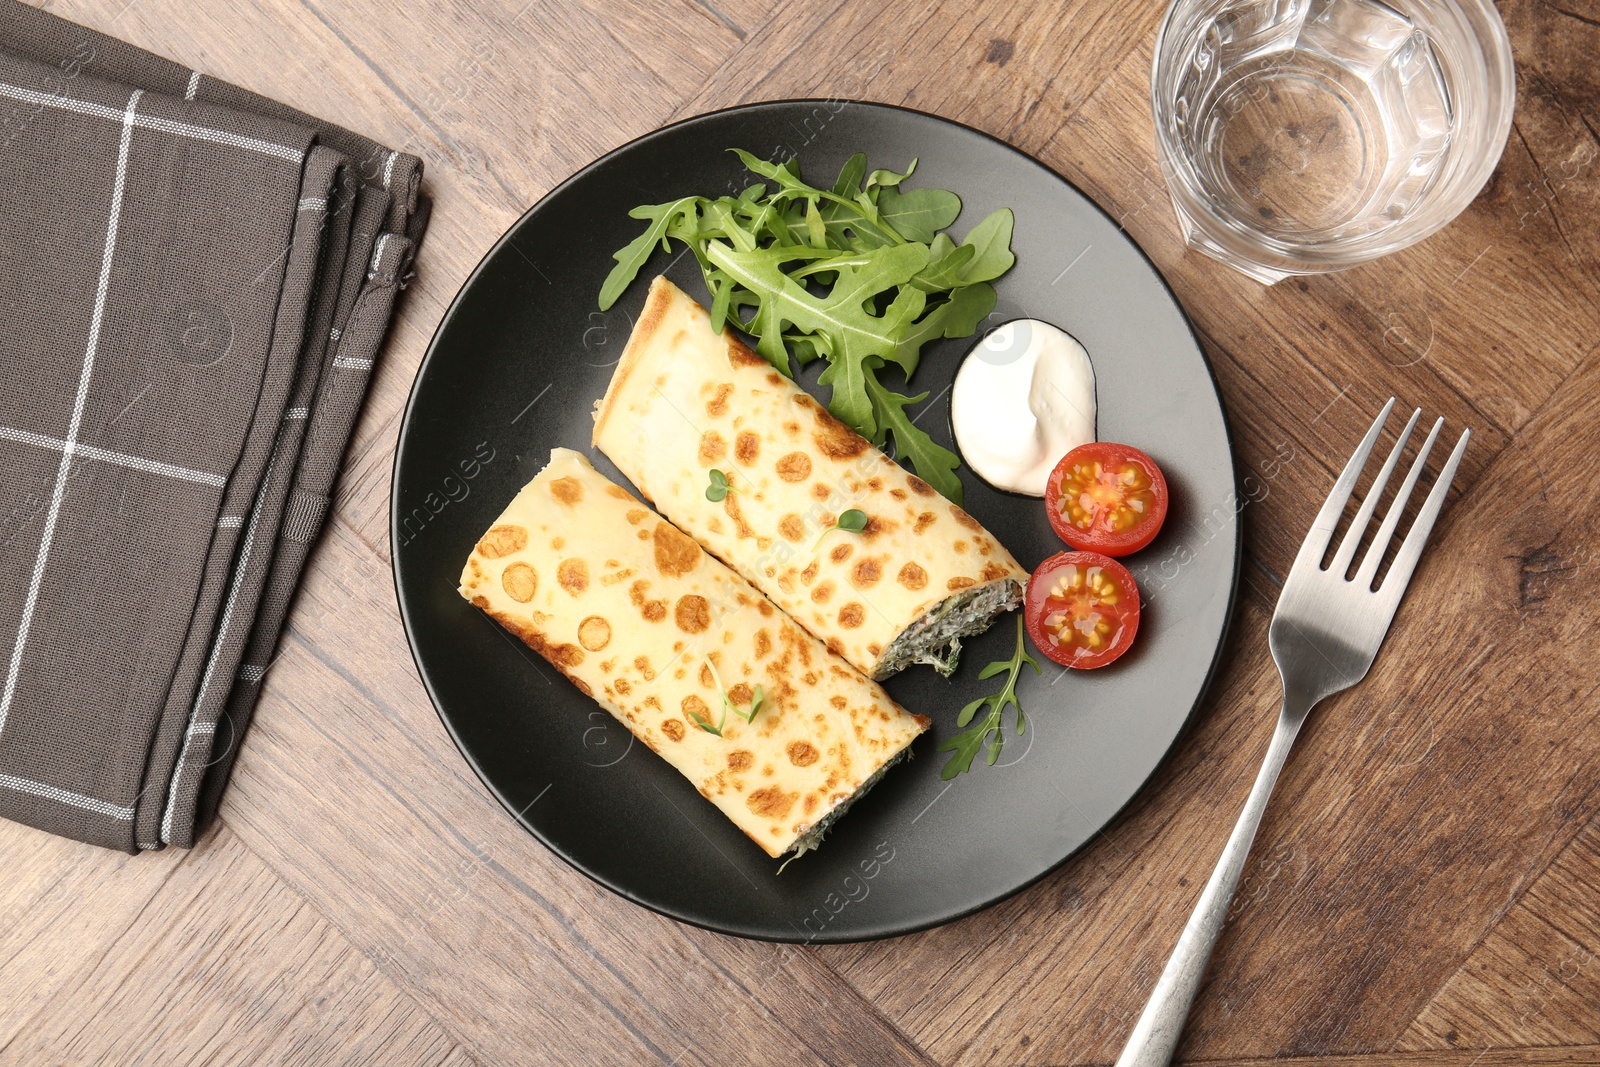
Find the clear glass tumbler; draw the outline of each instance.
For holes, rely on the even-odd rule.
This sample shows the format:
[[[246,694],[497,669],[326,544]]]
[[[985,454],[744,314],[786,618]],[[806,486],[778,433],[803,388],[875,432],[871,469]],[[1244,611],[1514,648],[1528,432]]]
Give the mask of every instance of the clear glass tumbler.
[[[1487,0],[1173,0],[1159,30],[1152,73],[1152,103],[1159,161],[1188,244],[1268,284],[1292,275],[1337,271],[1406,247],[1437,231],[1464,209],[1484,186],[1501,154],[1512,122],[1515,88],[1510,46],[1503,22]]]

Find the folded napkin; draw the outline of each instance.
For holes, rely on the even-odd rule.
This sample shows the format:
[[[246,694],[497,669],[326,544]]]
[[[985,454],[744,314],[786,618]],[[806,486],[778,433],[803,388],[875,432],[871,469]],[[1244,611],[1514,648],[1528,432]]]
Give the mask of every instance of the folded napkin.
[[[218,805],[307,555],[316,537],[377,353],[427,219],[419,160],[26,5],[0,0],[0,594],[0,816],[125,852],[192,843]]]

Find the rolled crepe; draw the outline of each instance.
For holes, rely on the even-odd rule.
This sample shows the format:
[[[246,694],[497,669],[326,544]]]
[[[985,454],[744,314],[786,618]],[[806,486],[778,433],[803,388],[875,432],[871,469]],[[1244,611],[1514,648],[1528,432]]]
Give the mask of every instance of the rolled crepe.
[[[547,465],[514,499],[474,548],[461,575],[460,593],[531,647],[671,764],[771,856],[814,848],[826,827],[898,760],[931,720],[907,712],[775,608],[760,592],[591,466],[584,455],[558,447]],[[720,737],[702,726],[720,727]]]
[[[713,334],[706,311],[663,277],[657,277],[597,412],[593,442],[662,513],[755,585],[794,619],[867,676],[881,679],[917,661],[952,671],[961,636],[985,630],[997,614],[1017,606],[1028,574],[981,524],[883,454],[726,331]],[[860,534],[829,528],[851,508],[864,512],[869,521]],[[713,502],[706,492],[714,468],[728,479],[727,495]]]

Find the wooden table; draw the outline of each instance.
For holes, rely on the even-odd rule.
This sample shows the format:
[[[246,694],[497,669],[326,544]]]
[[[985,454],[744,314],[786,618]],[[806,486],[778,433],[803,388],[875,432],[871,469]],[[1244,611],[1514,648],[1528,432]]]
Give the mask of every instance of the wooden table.
[[[483,0],[232,0],[54,0],[59,13],[421,154],[436,203],[435,222],[351,451],[334,513],[285,636],[219,823],[197,849],[127,858],[0,823],[0,1062],[245,1063],[1079,1064],[1112,1060],[1224,841],[1269,737],[1279,687],[1264,638],[1277,587],[1335,472],[1373,411],[1391,393],[1475,430],[1455,505],[1446,514],[1371,679],[1318,710],[1280,784],[1181,1054],[1188,1062],[1472,1065],[1600,1063],[1600,678],[1594,608],[1600,545],[1600,347],[1600,5],[1594,0],[1502,0],[1519,64],[1517,122],[1494,180],[1462,218],[1418,248],[1347,273],[1262,287],[1183,247],[1153,157],[1145,88],[1159,4],[796,0]],[[389,578],[388,478],[401,407],[434,324],[478,257],[524,208],[592,157],[669,120],[738,102],[797,95],[907,103],[980,127],[1035,155],[1096,198],[1150,252],[1195,320],[1218,375],[1250,493],[1243,586],[1224,668],[1202,713],[1148,789],[1094,844],[1031,890],[958,924],[889,942],[817,949],[756,944],[688,928],[615,898],[563,864],[513,823],[472,776],[435,717],[407,654]]]

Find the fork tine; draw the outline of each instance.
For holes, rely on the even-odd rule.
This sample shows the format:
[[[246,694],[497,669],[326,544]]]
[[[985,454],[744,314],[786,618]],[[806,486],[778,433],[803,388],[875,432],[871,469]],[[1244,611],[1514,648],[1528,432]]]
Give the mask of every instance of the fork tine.
[[[1329,568],[1331,572],[1342,577],[1346,572],[1387,483],[1405,448],[1421,414],[1421,408],[1416,408],[1400,434],[1378,474],[1371,485],[1343,539]]]
[[[1397,603],[1407,586],[1452,482],[1470,437],[1470,428],[1462,433],[1450,457],[1441,469],[1437,479],[1398,552],[1394,561],[1384,579],[1380,591]]]
[[[1357,583],[1369,588],[1420,474],[1424,468],[1438,436],[1444,424],[1444,420],[1441,416],[1436,421],[1418,452],[1402,485],[1396,494],[1385,517],[1362,562],[1355,578]]]
[[[1349,497],[1379,435],[1395,404],[1395,398],[1391,397],[1381,411],[1335,483],[1299,551],[1291,571],[1307,567],[1320,569],[1321,560]]]

